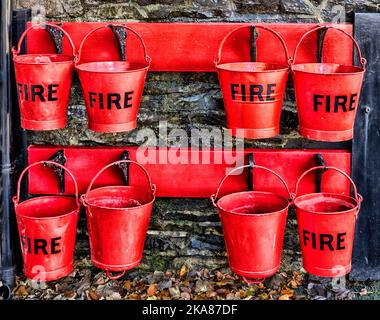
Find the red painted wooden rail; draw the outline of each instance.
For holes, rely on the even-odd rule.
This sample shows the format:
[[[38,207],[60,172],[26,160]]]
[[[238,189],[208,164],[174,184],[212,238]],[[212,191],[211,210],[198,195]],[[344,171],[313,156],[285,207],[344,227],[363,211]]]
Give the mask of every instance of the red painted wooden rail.
[[[127,23],[126,25],[137,31],[144,39],[148,53],[152,59],[151,71],[168,71],[211,72],[215,71],[214,61],[220,42],[228,32],[240,26],[251,24],[237,23]],[[93,60],[119,60],[119,47],[115,37],[110,29],[106,28],[94,33],[85,46],[83,52],[83,61]],[[323,59],[329,62],[338,62],[342,64],[352,64],[353,58],[353,47],[351,41],[334,30],[329,30],[325,40]],[[226,44],[223,61],[249,61],[250,55],[250,35],[249,28],[238,32]],[[259,34],[257,42],[257,60],[268,62],[286,62],[278,40],[272,35],[266,31],[258,30]],[[317,25],[315,24],[264,24],[274,29],[283,37],[287,45],[291,56],[297,43],[303,34]],[[43,30],[34,30],[27,37],[27,51],[31,53],[54,52],[54,44],[48,33]],[[83,37],[91,30],[107,23],[79,22],[65,22],[60,24],[72,37],[77,50]],[[317,34],[312,34],[301,47],[296,61],[300,62],[315,61],[317,54]],[[136,62],[141,53],[136,37],[130,33],[127,39],[127,58]],[[340,24],[336,26],[352,34],[352,24]],[[68,41],[64,39],[63,44],[63,53],[69,53],[69,46]]]
[[[135,160],[146,168],[157,187],[157,197],[193,197],[206,198],[215,192],[219,183],[226,173],[226,169],[248,162],[248,153],[253,153],[255,163],[269,168],[282,175],[293,192],[298,177],[306,170],[316,165],[316,154],[321,153],[327,165],[337,167],[350,174],[350,153],[342,150],[293,150],[251,149],[232,151],[217,149],[203,150],[183,148],[101,147],[65,147],[31,146],[28,150],[28,162],[31,163],[42,160],[47,160],[59,150],[63,150],[67,161],[65,165],[75,176],[81,193],[84,193],[90,181],[103,166],[119,159],[124,150],[129,151],[131,160]],[[31,194],[55,194],[59,193],[57,178],[52,169],[38,166],[30,170],[28,187]],[[264,171],[258,169],[253,172],[254,189],[273,191],[286,195],[284,188],[281,183],[273,176]],[[325,172],[322,179],[322,190],[348,194],[349,186],[345,178],[332,172]],[[239,191],[247,190],[247,184],[248,170],[231,177],[222,190],[222,194]],[[99,177],[95,186],[123,184],[123,178],[120,168],[114,167]],[[146,178],[136,166],[130,165],[130,185],[146,185]],[[315,175],[310,175],[303,182],[300,189],[302,193],[315,191]],[[74,190],[70,179],[66,179],[66,192],[71,195]]]

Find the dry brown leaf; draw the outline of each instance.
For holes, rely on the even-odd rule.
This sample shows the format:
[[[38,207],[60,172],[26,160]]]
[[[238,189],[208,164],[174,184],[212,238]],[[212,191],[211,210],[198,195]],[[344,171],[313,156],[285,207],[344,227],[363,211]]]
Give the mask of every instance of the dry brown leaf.
[[[16,290],[15,293],[17,296],[24,297],[28,296],[28,291],[27,293],[26,286],[24,285],[19,286]]]
[[[188,271],[186,266],[184,265],[183,265],[180,270],[179,272],[179,276],[182,277],[183,277],[187,274],[187,270]]]
[[[285,289],[281,290],[281,294],[283,295],[287,295],[291,297],[292,295],[293,297],[294,291],[288,288]]]
[[[157,284],[151,284],[147,290],[147,293],[149,297],[155,296],[157,292]]]
[[[125,282],[124,280],[123,286],[125,289],[130,290],[131,290],[132,284],[130,280],[126,280]]]
[[[140,295],[136,293],[133,293],[128,296],[129,299],[138,300],[140,299]]]
[[[74,291],[67,291],[65,292],[64,293],[64,297],[69,298],[69,299],[74,297],[76,294],[76,292]]]
[[[296,280],[291,280],[288,284],[288,286],[294,289],[298,287],[298,284]]]
[[[88,292],[88,297],[92,300],[99,300],[99,296],[98,295],[95,291],[91,290]]]
[[[214,291],[207,291],[206,294],[207,299],[208,298],[212,298],[217,296],[217,293]]]
[[[361,291],[359,293],[360,296],[363,296],[368,295],[369,292],[368,291],[366,288],[365,288],[361,289]]]
[[[290,298],[292,297],[287,294],[283,294],[285,295],[281,295],[278,299],[279,300],[292,300]]]

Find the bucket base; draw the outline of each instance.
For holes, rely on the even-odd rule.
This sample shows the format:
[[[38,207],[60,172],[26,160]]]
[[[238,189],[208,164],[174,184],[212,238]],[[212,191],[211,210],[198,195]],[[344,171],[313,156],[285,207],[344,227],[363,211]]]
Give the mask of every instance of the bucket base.
[[[30,130],[36,130],[41,131],[54,130],[61,129],[65,128],[66,124],[66,118],[57,119],[53,120],[40,121],[25,119],[26,118],[21,118],[21,126],[23,129]]]
[[[100,269],[108,271],[124,271],[132,269],[140,264],[142,257],[137,260],[136,261],[129,264],[121,265],[111,265],[102,263],[92,258],[92,262],[94,266]]]
[[[278,270],[280,266],[279,265],[269,270],[263,271],[253,272],[241,270],[230,266],[230,269],[235,273],[241,276],[245,279],[254,279],[263,281],[262,280],[264,279],[274,275]]]
[[[91,123],[90,121],[89,125],[89,129],[96,132],[110,133],[115,132],[123,132],[130,131],[136,128],[137,126],[137,120],[133,120],[135,121],[127,122],[128,123],[111,124]]]
[[[351,140],[353,136],[353,129],[351,129],[343,131],[328,131],[316,130],[304,127],[300,127],[299,131],[302,136],[309,139],[318,141],[335,142]]]
[[[258,139],[271,138],[276,136],[279,135],[279,127],[275,127],[262,129],[255,129],[239,128],[235,128],[228,126],[226,127],[231,135],[231,136],[239,138],[252,139]]]
[[[74,268],[73,267],[73,263],[70,263],[70,264],[60,269],[52,271],[46,272],[39,271],[35,273],[25,270],[25,274],[28,279],[31,279],[39,281],[52,281],[60,279],[65,277],[72,273]],[[41,268],[42,270],[42,265]]]
[[[317,267],[303,266],[306,271],[310,274],[321,277],[340,277],[345,275],[349,273],[351,269],[351,264],[349,264],[349,265],[337,267],[338,268],[328,269],[319,268]]]

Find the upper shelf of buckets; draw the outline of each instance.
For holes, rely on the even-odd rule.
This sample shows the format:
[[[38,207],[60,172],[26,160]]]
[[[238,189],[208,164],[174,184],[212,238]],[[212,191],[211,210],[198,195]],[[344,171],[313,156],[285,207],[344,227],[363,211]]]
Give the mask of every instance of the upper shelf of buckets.
[[[324,141],[344,141],[352,138],[353,128],[365,67],[365,59],[361,57],[360,49],[352,35],[352,25],[274,24],[187,24],[147,23],[121,24],[87,23],[64,23],[62,27],[49,23],[43,25],[30,25],[20,39],[18,47],[13,50],[17,85],[21,112],[21,126],[30,130],[50,130],[63,128],[66,124],[66,111],[70,93],[72,73],[75,69],[79,76],[83,91],[89,122],[89,129],[99,132],[124,132],[136,128],[138,111],[148,70],[157,71],[217,71],[225,106],[227,126],[233,136],[255,139],[274,137],[279,134],[280,115],[289,72],[291,72],[296,95],[300,134],[309,139]],[[27,54],[20,55],[22,41],[28,32]],[[360,66],[353,66],[353,42],[359,57]]]

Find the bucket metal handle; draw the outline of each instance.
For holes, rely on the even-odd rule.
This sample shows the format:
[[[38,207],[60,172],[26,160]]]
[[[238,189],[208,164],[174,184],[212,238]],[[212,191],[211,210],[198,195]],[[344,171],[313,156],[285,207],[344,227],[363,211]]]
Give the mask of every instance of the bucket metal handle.
[[[38,161],[26,167],[22,172],[18,180],[17,189],[17,195],[12,198],[13,202],[16,207],[19,203],[20,199],[20,192],[22,179],[26,172],[33,167],[43,164],[44,165],[48,164],[60,167],[62,169],[69,174],[74,184],[75,188],[75,197],[77,205],[79,206],[79,195],[78,186],[75,178],[71,171],[62,165],[56,162],[52,161]]]
[[[252,24],[253,25],[247,25],[239,27],[231,31],[225,36],[221,42],[219,47],[218,52],[217,60],[215,61],[215,65],[219,64],[221,60],[222,53],[222,49],[223,49],[225,43],[230,36],[239,30],[246,28],[253,27],[260,29],[263,29],[268,31],[277,37],[281,43],[284,50],[286,61],[287,64],[289,60],[289,56],[287,47],[285,42],[278,32],[277,32],[270,28],[265,26]]]
[[[302,174],[297,181],[295,189],[294,198],[296,198],[298,193],[299,185],[301,181],[307,175],[311,172],[314,171],[322,169],[330,169],[336,171],[340,173],[348,179],[353,188],[354,193],[354,197],[357,202],[358,206],[358,209],[356,215],[359,213],[360,208],[363,197],[357,192],[357,188],[354,182],[349,175],[340,169],[335,167],[327,166],[316,166],[309,169]]]
[[[71,38],[67,32],[64,29],[57,25],[51,23],[45,22],[42,24],[34,24],[25,30],[21,36],[18,43],[17,50],[14,46],[12,49],[13,56],[16,56],[20,54],[21,50],[21,46],[23,42],[24,39],[29,31],[36,29],[45,29],[42,27],[46,26],[49,26],[57,29],[61,31],[67,38],[69,42],[72,49],[72,56],[75,57],[75,47],[73,42]]]
[[[289,63],[290,65],[294,65],[295,63],[296,58],[298,50],[301,44],[306,37],[310,34],[322,29],[333,29],[338,31],[344,34],[352,40],[356,48],[359,58],[360,63],[362,68],[365,69],[366,64],[367,62],[365,58],[362,55],[359,44],[357,42],[353,36],[346,32],[346,31],[336,27],[332,26],[316,26],[318,27],[312,29],[304,34],[301,38],[296,47],[294,53],[293,58],[290,58]]]
[[[216,201],[217,201],[220,190],[224,182],[232,173],[242,169],[245,168],[257,168],[262,169],[273,174],[274,175],[279,178],[279,179],[283,184],[286,190],[289,195],[289,199],[293,199],[293,196],[288,187],[285,181],[279,174],[268,168],[254,164],[253,166],[251,165],[244,165],[236,168],[232,170],[226,175],[225,176],[219,184],[219,185],[215,194],[211,195],[211,199],[213,206],[217,208],[217,206]]]
[[[89,185],[85,194],[81,196],[81,202],[86,206],[85,198],[86,199],[88,195],[88,194],[92,188],[93,184],[102,173],[109,168],[115,165],[118,165],[124,163],[132,163],[136,165],[141,168],[144,172],[147,178],[151,191],[154,195],[156,191],[156,187],[154,183],[152,185],[150,176],[147,170],[141,165],[137,162],[132,160],[120,160],[111,163],[102,168],[94,177],[91,181]]]
[[[83,39],[81,43],[79,48],[77,57],[75,59],[75,63],[78,65],[80,61],[84,44],[90,35],[91,35],[100,29],[106,28],[109,27],[120,27],[130,31],[137,36],[141,43],[144,51],[144,57],[149,66],[151,62],[151,59],[147,52],[145,44],[141,36],[135,31],[129,27],[126,26],[121,24],[107,24],[102,26],[101,26],[94,29],[88,33],[87,34]]]
[[[117,280],[124,276],[126,272],[126,270],[124,270],[114,275],[111,274],[111,271],[107,270],[105,272],[107,277],[111,280]]]

